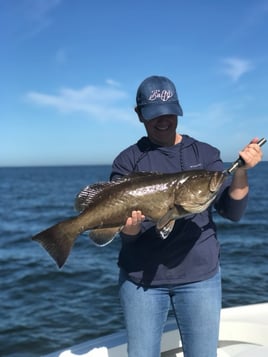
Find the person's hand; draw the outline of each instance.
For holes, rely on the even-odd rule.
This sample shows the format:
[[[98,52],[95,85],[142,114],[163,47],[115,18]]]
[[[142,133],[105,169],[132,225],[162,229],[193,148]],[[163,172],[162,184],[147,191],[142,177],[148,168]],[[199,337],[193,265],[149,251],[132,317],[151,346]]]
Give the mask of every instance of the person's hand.
[[[258,138],[254,138],[243,150],[239,152],[239,154],[244,161],[246,163],[240,168],[244,169],[248,169],[253,167],[259,163],[261,161],[262,157],[262,151],[260,147],[257,143],[259,139]]]
[[[121,231],[125,234],[128,235],[136,235],[140,232],[141,228],[141,223],[144,221],[145,217],[140,210],[134,211],[132,211],[132,213],[131,217],[128,217],[126,221],[125,225]]]

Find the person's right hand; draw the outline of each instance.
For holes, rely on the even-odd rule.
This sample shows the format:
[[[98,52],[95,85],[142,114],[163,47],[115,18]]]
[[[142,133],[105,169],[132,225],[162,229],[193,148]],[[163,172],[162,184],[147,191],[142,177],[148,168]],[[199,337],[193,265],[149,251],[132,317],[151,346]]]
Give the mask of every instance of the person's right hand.
[[[134,210],[136,211],[132,211],[132,213],[131,217],[128,217],[126,221],[125,225],[121,231],[125,234],[128,235],[136,235],[140,232],[141,228],[141,223],[144,221],[145,217],[140,210]]]
[[[239,152],[240,155],[244,161],[244,165],[240,167],[242,168],[240,169],[247,169],[251,168],[255,166],[261,161],[262,157],[262,151],[259,145],[257,144],[259,139],[258,138],[254,138],[243,150]]]

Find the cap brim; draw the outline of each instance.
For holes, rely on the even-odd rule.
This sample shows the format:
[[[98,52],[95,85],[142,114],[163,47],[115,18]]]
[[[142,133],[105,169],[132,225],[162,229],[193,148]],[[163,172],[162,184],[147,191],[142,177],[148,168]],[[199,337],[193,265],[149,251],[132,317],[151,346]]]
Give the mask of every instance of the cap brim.
[[[155,104],[157,103],[153,104],[148,104],[140,107],[140,110],[142,115],[145,120],[150,120],[160,116],[167,115],[172,115],[183,116],[183,112],[181,106],[177,103]]]

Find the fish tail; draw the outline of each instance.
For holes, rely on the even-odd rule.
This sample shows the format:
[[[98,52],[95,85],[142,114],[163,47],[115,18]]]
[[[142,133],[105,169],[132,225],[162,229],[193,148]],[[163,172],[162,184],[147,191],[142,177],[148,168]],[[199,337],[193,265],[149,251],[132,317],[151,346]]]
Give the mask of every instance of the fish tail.
[[[77,230],[75,230],[72,224],[73,220],[72,218],[57,224],[43,231],[32,237],[32,240],[39,242],[43,247],[50,255],[54,259],[60,269],[64,265],[70,253],[76,238],[78,234]]]

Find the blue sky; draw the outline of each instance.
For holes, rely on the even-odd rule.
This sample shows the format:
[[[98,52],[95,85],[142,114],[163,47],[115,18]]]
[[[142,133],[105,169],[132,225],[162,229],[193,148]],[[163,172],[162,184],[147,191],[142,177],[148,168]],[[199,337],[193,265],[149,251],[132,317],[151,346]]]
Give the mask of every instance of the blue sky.
[[[178,131],[214,145],[220,149],[224,161],[235,161],[239,150],[254,137],[268,137],[267,117],[268,113],[268,45],[268,2],[264,0],[161,0],[112,1],[108,0],[10,0],[0,2],[1,77],[0,86],[1,99],[0,110],[1,125],[0,138],[0,166],[109,164],[119,152],[145,134],[144,127],[138,120],[134,112],[136,89],[143,79],[151,75],[164,75],[170,77],[176,84],[184,115],[179,121]],[[268,143],[263,147],[264,159],[268,161]]]

